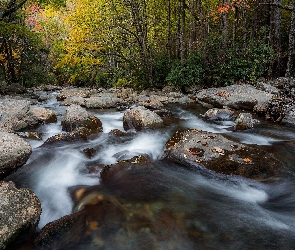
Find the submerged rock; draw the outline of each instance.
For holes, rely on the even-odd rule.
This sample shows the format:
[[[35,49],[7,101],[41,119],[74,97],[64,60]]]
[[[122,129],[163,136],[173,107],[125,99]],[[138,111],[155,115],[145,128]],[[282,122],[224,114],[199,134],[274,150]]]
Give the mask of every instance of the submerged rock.
[[[2,179],[10,174],[19,168],[24,165],[29,158],[32,152],[32,149],[30,145],[24,140],[17,135],[15,134],[4,132],[0,132],[0,179]]]
[[[165,152],[166,158],[179,162],[188,166],[202,166],[219,173],[230,175],[239,175],[247,178],[258,179],[266,179],[275,176],[279,171],[282,166],[280,162],[271,154],[264,151],[254,146],[249,146],[234,142],[227,139],[221,135],[194,129],[181,132],[176,132],[174,136],[167,142]]]
[[[35,194],[30,190],[25,188],[17,189],[13,182],[5,182],[1,181],[0,184],[0,249],[5,249],[7,246],[9,244],[16,241],[21,241],[21,239],[26,237],[35,230],[41,214],[41,206],[40,202]]]
[[[90,133],[95,134],[101,132],[103,130],[101,121],[96,117],[92,115],[83,108],[81,106],[74,104],[73,104],[67,108],[66,113],[64,117],[61,122],[62,128],[64,131],[71,132],[78,128],[84,128],[88,129]]]
[[[125,112],[123,118],[123,126],[125,130],[134,129],[138,131],[138,130],[142,130],[148,128],[157,128],[163,126],[163,121],[161,117],[155,113],[145,108],[140,106],[132,109]]]

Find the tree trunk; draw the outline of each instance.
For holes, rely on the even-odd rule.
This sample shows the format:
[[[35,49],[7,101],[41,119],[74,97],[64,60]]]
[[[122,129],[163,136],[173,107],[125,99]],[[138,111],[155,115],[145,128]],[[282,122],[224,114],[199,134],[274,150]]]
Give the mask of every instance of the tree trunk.
[[[169,59],[171,59],[172,52],[171,49],[171,44],[172,46],[171,41],[171,1],[169,0],[167,0],[167,47]]]
[[[293,66],[293,62],[292,58],[294,53],[294,49],[295,31],[295,2],[294,0],[293,7],[291,18],[290,28],[289,37],[289,41],[288,54],[287,67],[285,75],[286,77],[290,77]]]
[[[181,4],[180,8],[181,16],[180,35],[180,60],[182,65],[184,64],[185,54],[185,0],[181,0]]]
[[[273,6],[272,7],[270,19],[270,42],[275,52],[276,56],[275,60],[274,61],[271,66],[270,74],[273,76],[278,76],[280,75],[280,71],[281,45],[281,8],[276,5],[282,5],[282,0],[277,0],[273,3],[277,4]]]
[[[222,14],[222,23],[223,25],[222,30],[223,44],[224,48],[227,44],[228,37],[229,31],[229,27],[228,12],[226,11],[225,10]],[[228,4],[227,1],[223,1],[223,4],[226,5]]]

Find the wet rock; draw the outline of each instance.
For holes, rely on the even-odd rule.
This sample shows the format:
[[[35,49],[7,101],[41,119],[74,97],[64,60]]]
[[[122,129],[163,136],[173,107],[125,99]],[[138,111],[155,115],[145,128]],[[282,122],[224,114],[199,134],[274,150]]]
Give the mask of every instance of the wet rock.
[[[179,162],[188,166],[198,166],[205,167],[216,172],[228,175],[239,175],[248,178],[258,179],[260,180],[272,177],[279,173],[281,168],[281,164],[272,154],[265,152],[257,147],[245,145],[231,141],[220,135],[193,129],[181,132],[177,132],[167,143],[165,153],[166,158]]]
[[[235,122],[235,130],[245,130],[253,128],[255,124],[257,124],[260,122],[256,119],[253,119],[252,116],[252,114],[248,113],[240,113],[236,119]]]
[[[145,108],[140,106],[132,109],[125,112],[123,118],[123,126],[125,130],[133,129],[138,130],[142,130],[148,128],[157,128],[163,126],[163,121],[160,116],[153,112]]]
[[[257,89],[251,85],[246,84],[240,85],[235,85],[230,86],[218,88],[211,88],[202,90],[196,94],[197,101],[202,102],[208,103],[218,108],[222,108],[224,106],[235,109],[240,109],[253,110],[254,106],[263,103],[267,103],[272,98],[272,94]]]
[[[85,109],[78,105],[73,104],[67,108],[66,113],[64,117],[61,122],[62,128],[64,131],[71,132],[78,128],[82,128],[83,127],[89,130],[90,133],[95,134],[100,132],[103,130],[101,121],[96,117],[92,115]]]
[[[163,184],[157,181],[160,177],[156,170],[157,170],[156,166],[148,159],[144,156],[140,155],[127,160],[123,160],[116,163],[112,165],[105,166],[101,172],[100,176],[103,184],[116,193],[117,197],[119,197],[130,200],[147,200],[151,199],[156,200],[158,195],[159,196],[166,190]],[[149,185],[153,182],[153,186]]]
[[[72,96],[79,97],[85,98],[90,96],[91,92],[91,90],[87,88],[75,88],[69,87],[71,88],[65,88],[61,90],[61,91],[56,97],[58,101],[62,101],[69,97],[74,97]]]
[[[172,112],[166,109],[157,109],[152,111],[161,117],[168,117],[172,116]]]
[[[17,135],[19,135],[21,138],[33,140],[42,140],[42,133],[38,132],[18,132]]]
[[[26,115],[28,121],[29,119],[36,120],[37,122],[38,123],[53,123],[57,122],[57,118],[55,113],[52,111],[48,109],[40,107],[31,107],[29,111],[28,111]],[[26,122],[28,123],[30,122]]]
[[[0,132],[0,179],[2,179],[10,174],[25,164],[32,152],[32,149],[30,145],[24,140],[17,135],[15,134],[4,132]]]
[[[92,134],[92,131],[86,128],[82,127],[83,128],[78,128],[71,132],[68,132],[56,135],[51,137],[46,140],[42,146],[53,145],[51,144],[56,145],[56,143],[69,142],[77,141],[81,140],[85,140],[86,141],[88,137]]]
[[[36,195],[30,190],[25,188],[17,189],[13,182],[5,182],[1,181],[0,184],[0,226],[0,249],[5,249],[7,245],[17,240],[19,241],[23,238],[28,236],[28,234],[33,233],[36,227],[40,217],[41,211],[41,205]]]
[[[234,111],[226,108],[220,109],[216,108],[212,108],[212,109],[207,110],[205,114],[204,113],[204,118],[208,119],[212,121],[230,121],[234,120]]]
[[[124,132],[118,129],[114,129],[109,132],[117,136],[129,136],[132,134],[128,132]]]
[[[93,148],[87,148],[83,149],[84,154],[89,158],[91,158],[96,154],[97,150]]]
[[[59,249],[74,248],[79,241],[83,235],[83,229],[86,225],[85,216],[83,211],[81,211],[76,213],[65,216],[58,220],[51,222],[46,225],[42,229],[35,240],[35,244],[37,249],[41,248],[42,249],[53,249],[55,248]]]

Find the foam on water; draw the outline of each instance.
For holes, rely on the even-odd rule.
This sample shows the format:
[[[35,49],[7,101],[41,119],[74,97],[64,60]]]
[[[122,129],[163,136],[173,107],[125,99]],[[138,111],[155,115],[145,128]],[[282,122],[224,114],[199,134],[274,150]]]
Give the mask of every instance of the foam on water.
[[[148,132],[142,132],[134,133],[133,137],[130,141],[122,143],[104,145],[104,147],[100,150],[98,154],[93,160],[99,160],[100,163],[107,164],[112,164],[116,162],[118,158],[128,152],[129,158],[142,154],[146,154],[150,156],[154,160],[158,158],[162,154],[165,144],[170,137],[170,133],[168,132],[163,133],[154,131],[150,131]],[[98,143],[102,144],[105,142],[99,138],[92,143],[94,144]]]
[[[234,122],[228,121],[221,123],[223,124],[210,123],[205,121],[201,118],[188,111],[183,110],[179,108],[178,113],[179,118],[183,119],[184,121],[182,125],[182,126],[186,128],[197,129],[210,132],[219,133],[226,133],[230,132],[226,129],[234,125]]]
[[[83,162],[84,158],[77,150],[69,149],[64,149],[63,151],[55,154],[51,161],[44,166],[39,166],[40,170],[36,170],[35,183],[33,190],[40,199],[42,206],[42,212],[39,224],[39,228],[41,228],[47,223],[57,219],[72,212],[73,204],[68,192],[68,188],[78,185],[95,185],[99,183],[99,179],[80,173],[83,168]]]
[[[94,115],[101,120],[103,127],[103,132],[106,133],[107,133],[114,129],[118,129],[124,131],[122,119],[123,121],[123,118],[124,112],[114,112],[112,113],[107,113]]]

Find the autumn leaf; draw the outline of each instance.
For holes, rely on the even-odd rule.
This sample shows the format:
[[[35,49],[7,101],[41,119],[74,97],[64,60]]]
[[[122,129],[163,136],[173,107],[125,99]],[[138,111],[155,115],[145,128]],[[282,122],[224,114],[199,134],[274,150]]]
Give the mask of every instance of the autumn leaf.
[[[248,158],[244,158],[243,161],[246,163],[251,163],[252,161],[252,160]]]

